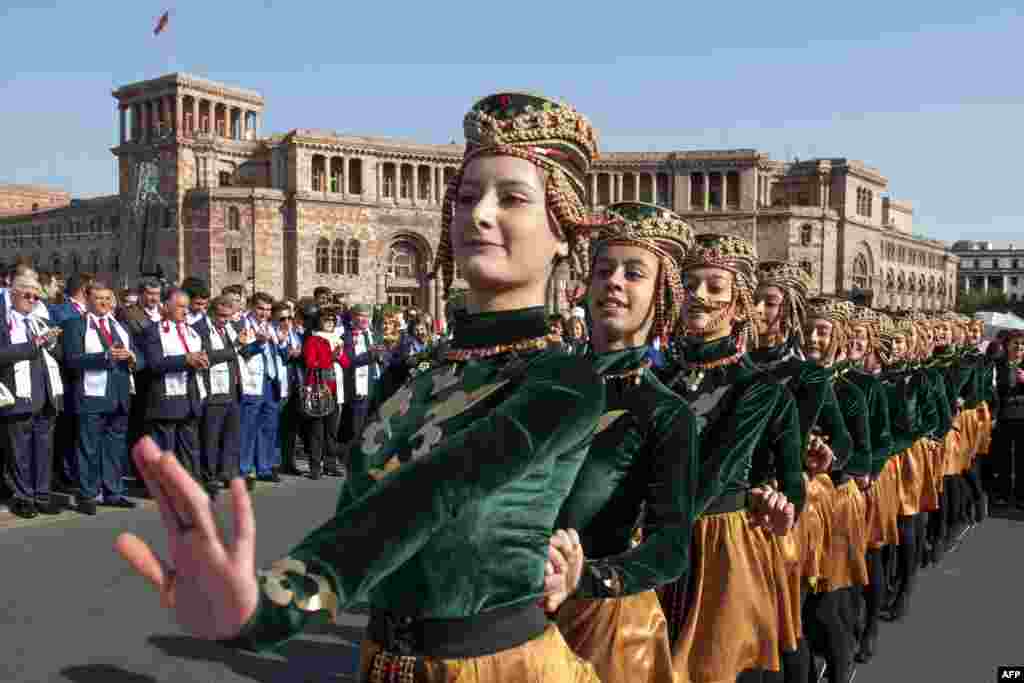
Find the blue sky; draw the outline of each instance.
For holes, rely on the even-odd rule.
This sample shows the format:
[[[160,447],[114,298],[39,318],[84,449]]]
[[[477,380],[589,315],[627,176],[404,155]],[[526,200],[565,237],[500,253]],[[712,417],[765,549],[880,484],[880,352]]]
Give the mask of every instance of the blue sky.
[[[892,196],[914,201],[916,232],[947,241],[963,238],[1024,242],[1019,170],[1024,156],[1024,89],[1024,17],[1021,10],[979,0],[972,3],[891,2],[829,3],[566,3],[523,1],[511,3],[312,2],[147,0],[140,2],[0,2],[0,182],[59,185],[79,197],[111,193],[115,188],[115,164],[109,149],[117,140],[113,87],[179,70],[261,91],[267,102],[264,133],[301,127],[438,142],[461,139],[460,118],[476,97],[504,88],[531,89],[567,99],[596,122],[605,151],[627,151],[756,148],[778,159],[842,156],[863,160],[890,178]],[[165,8],[173,12],[167,32],[155,38],[151,29]]]

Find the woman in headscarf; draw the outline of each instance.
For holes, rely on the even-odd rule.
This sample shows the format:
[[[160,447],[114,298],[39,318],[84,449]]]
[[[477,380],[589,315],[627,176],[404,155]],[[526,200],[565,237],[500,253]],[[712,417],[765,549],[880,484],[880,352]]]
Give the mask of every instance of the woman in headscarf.
[[[608,206],[609,221],[591,241],[592,262],[587,299],[592,330],[589,358],[597,368],[607,391],[606,419],[612,423],[595,438],[586,461],[559,516],[558,527],[578,529],[586,561],[579,590],[557,612],[557,623],[573,651],[593,663],[603,683],[660,683],[672,681],[672,660],[664,617],[654,587],[680,578],[686,569],[692,527],[698,505],[696,494],[698,463],[696,421],[690,408],[655,377],[646,358],[649,340],[671,332],[679,316],[682,294],[678,262],[692,242],[691,228],[675,213],[651,204],[626,202]],[[635,548],[631,543],[634,526],[643,513],[644,519],[642,542]]]
[[[117,546],[135,568],[153,581],[189,633],[254,648],[268,647],[359,602],[369,602],[371,612],[361,660],[361,679],[369,682],[597,681],[592,667],[573,654],[537,602],[545,593],[550,531],[584,459],[605,404],[604,389],[589,360],[548,349],[545,291],[557,260],[574,253],[578,237],[590,231],[584,203],[587,173],[597,150],[594,129],[572,106],[533,95],[505,92],[479,101],[465,117],[466,156],[446,190],[437,265],[445,294],[452,284],[455,260],[469,285],[467,313],[457,319],[454,338],[433,369],[421,373],[373,410],[351,453],[351,470],[335,516],[266,572],[253,571],[253,521],[246,492],[233,481],[239,541],[229,549],[217,530],[205,496],[170,459],[145,446],[136,452],[168,528],[174,574],[167,575],[150,549],[133,536],[121,536]]]
[[[780,669],[779,584],[786,579],[775,574],[777,548],[752,519],[781,535],[788,533],[803,503],[805,491],[798,415],[792,395],[770,375],[757,370],[746,351],[757,336],[753,324],[757,260],[752,243],[736,236],[701,234],[680,263],[686,295],[680,328],[683,335],[682,354],[666,372],[667,385],[681,395],[696,415],[702,445],[697,499],[712,501],[696,521],[692,543],[689,581],[675,581],[659,590],[672,641],[676,674],[692,683],[715,683]],[[765,498],[753,494],[768,492]]]

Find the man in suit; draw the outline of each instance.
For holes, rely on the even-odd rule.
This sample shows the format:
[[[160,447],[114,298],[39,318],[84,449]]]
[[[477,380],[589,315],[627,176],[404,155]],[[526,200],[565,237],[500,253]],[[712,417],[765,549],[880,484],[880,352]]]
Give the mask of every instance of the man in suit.
[[[87,315],[68,321],[64,334],[65,362],[69,370],[69,400],[72,411],[77,415],[77,456],[80,490],[78,510],[84,514],[95,515],[97,502],[113,507],[132,508],[136,504],[124,496],[123,477],[128,456],[127,437],[135,387],[133,373],[143,368],[144,360],[132,335],[113,317],[114,297],[112,289],[104,283],[98,282],[90,287]]]
[[[243,371],[243,389],[241,405],[242,440],[240,470],[251,490],[256,479],[279,483],[280,477],[276,470],[280,453],[278,444],[281,404],[288,396],[288,372],[280,351],[277,334],[271,321],[274,300],[269,295],[259,292],[253,296],[251,310],[242,323],[253,337]]]
[[[52,305],[49,310],[50,319],[53,324],[62,326],[69,321],[84,316],[87,310],[87,291],[93,281],[80,274],[75,274],[68,278],[65,292],[67,299],[64,303]]]
[[[301,474],[295,463],[295,450],[299,426],[302,424],[298,402],[300,398],[299,388],[303,383],[302,337],[295,328],[293,308],[285,302],[280,302],[273,305],[272,312],[279,350],[284,363],[287,376],[288,395],[282,399],[279,428],[279,446],[280,454],[277,460],[280,464],[280,472],[294,477]]]
[[[339,443],[348,444],[359,434],[365,421],[371,388],[380,376],[381,368],[380,363],[387,349],[374,341],[370,327],[372,310],[367,304],[356,304],[350,308],[351,324],[346,327],[344,335],[345,353],[352,361],[351,367],[344,373],[345,401],[342,411],[341,428]]]
[[[55,418],[62,410],[63,384],[56,358],[60,356],[58,342],[59,328],[53,328],[33,313],[42,291],[35,272],[28,270],[15,277],[9,291],[10,307],[3,303],[3,328],[0,332],[0,381],[6,389],[10,403],[0,408],[0,435],[8,484],[14,492],[10,510],[21,517],[32,518],[40,511],[47,513],[59,512],[50,502],[50,486],[52,470],[51,445]]]
[[[238,333],[231,322],[235,304],[229,296],[220,296],[211,303],[209,309],[212,314],[200,319],[192,326],[201,338],[209,360],[209,370],[205,373],[208,381],[209,392],[200,424],[200,437],[202,460],[202,478],[211,497],[215,499],[221,488],[226,487],[233,477],[239,476],[239,456],[241,447],[240,428],[241,369],[238,349],[247,349],[251,340],[248,332]]]
[[[175,452],[185,468],[197,479],[201,476],[198,428],[207,394],[204,373],[210,366],[209,359],[198,333],[186,324],[185,319],[188,312],[189,297],[182,289],[172,288],[164,296],[163,321],[147,328],[144,334],[143,350],[151,381],[146,402],[147,431],[164,450]]]

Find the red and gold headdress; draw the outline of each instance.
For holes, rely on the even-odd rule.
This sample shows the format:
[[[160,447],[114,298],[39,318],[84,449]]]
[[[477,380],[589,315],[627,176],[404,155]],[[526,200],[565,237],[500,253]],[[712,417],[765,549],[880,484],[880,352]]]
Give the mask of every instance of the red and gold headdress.
[[[441,274],[443,288],[446,298],[454,276],[450,231],[455,209],[457,193],[467,164],[481,155],[515,156],[529,161],[544,170],[547,176],[546,201],[570,246],[570,256],[581,273],[586,266],[579,249],[580,237],[585,237],[593,226],[585,206],[586,180],[591,164],[598,153],[597,134],[590,122],[570,105],[532,94],[508,92],[492,95],[479,100],[464,118],[466,145],[462,166],[447,185],[442,208],[441,236],[434,271]]]
[[[798,264],[785,261],[766,261],[759,264],[757,272],[757,285],[778,287],[785,295],[783,315],[783,333],[796,336],[797,343],[803,344],[803,324],[805,317],[808,294],[813,285],[813,280],[806,270]]]
[[[615,244],[624,244],[643,248],[658,257],[661,268],[654,301],[655,313],[652,332],[663,339],[674,329],[679,317],[684,294],[678,265],[693,244],[692,228],[680,217],[670,210],[651,204],[639,202],[620,202],[607,207],[608,222],[600,227],[591,239],[590,248],[592,259],[596,259],[604,247]]]
[[[756,330],[751,319],[754,311],[753,296],[757,285],[756,272],[758,263],[755,246],[748,240],[734,235],[702,234],[697,236],[693,247],[682,260],[680,267],[682,273],[701,267],[709,267],[720,268],[731,272],[735,275],[734,302],[737,306],[736,319],[739,324],[733,331],[741,344],[748,340],[756,342]]]

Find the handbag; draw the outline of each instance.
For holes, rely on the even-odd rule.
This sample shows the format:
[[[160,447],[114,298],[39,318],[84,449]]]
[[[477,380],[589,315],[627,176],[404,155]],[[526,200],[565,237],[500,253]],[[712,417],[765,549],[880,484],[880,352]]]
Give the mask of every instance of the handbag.
[[[301,393],[300,410],[304,416],[314,419],[326,417],[334,412],[338,406],[336,395],[326,382],[322,370],[316,370],[313,383],[302,387]]]

